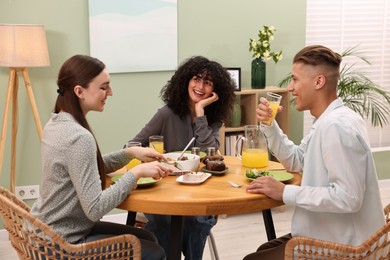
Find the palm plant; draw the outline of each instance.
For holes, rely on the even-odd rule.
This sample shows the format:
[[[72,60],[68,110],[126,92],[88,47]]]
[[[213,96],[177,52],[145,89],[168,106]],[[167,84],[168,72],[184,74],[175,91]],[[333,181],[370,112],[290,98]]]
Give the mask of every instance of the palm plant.
[[[385,125],[389,124],[388,118],[390,117],[390,93],[373,82],[361,73],[353,69],[354,63],[347,63],[342,68],[340,72],[340,78],[338,84],[338,95],[350,109],[358,113],[364,118],[371,118],[371,123],[374,127],[379,126],[383,127]],[[357,49],[357,45],[344,51],[341,55],[343,57],[356,57],[367,64],[371,64],[365,57],[361,56],[359,51]],[[291,72],[287,77],[281,80],[278,84],[280,87],[288,85],[291,79]]]

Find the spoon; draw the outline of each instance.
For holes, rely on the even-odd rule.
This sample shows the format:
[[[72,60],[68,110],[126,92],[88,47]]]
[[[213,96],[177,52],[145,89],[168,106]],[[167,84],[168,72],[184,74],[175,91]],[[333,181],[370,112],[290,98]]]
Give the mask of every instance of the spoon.
[[[181,153],[179,157],[178,156],[177,161],[181,160],[185,152],[190,145],[194,142],[195,138],[196,137],[193,137]]]
[[[239,185],[229,180],[226,181],[231,185],[231,186],[236,188],[240,188],[244,186],[248,186],[249,185],[241,184],[243,185]]]

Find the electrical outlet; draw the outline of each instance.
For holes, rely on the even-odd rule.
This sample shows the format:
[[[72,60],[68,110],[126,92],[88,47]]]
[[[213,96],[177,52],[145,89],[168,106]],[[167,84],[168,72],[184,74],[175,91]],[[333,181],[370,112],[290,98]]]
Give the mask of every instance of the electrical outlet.
[[[30,186],[19,186],[15,187],[15,195],[19,198],[23,200],[31,199],[35,199],[38,198],[39,194],[39,185],[32,185]]]

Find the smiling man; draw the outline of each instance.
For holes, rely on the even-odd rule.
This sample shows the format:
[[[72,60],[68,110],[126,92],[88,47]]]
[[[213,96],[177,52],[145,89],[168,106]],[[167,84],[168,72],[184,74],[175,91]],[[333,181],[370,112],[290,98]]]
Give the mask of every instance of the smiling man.
[[[291,233],[261,245],[256,252],[246,256],[244,260],[259,259],[284,259],[284,253],[285,245],[291,237],[302,236],[351,245],[359,245],[381,227],[385,223],[374,162],[370,148],[364,120],[357,114],[345,106],[343,102],[337,95],[337,85],[342,57],[328,48],[319,45],[307,46],[295,55],[293,62],[292,78],[287,90],[292,93],[296,109],[300,111],[309,110],[315,120],[308,135],[301,141],[300,145],[296,145],[287,138],[275,121],[272,126],[263,128],[268,140],[269,149],[288,171],[303,173],[301,186],[286,185],[268,176],[258,178],[249,185],[246,192],[253,193],[261,193],[295,207],[295,212],[292,220]],[[256,112],[260,121],[266,120],[270,117],[272,112],[266,99],[262,98]]]

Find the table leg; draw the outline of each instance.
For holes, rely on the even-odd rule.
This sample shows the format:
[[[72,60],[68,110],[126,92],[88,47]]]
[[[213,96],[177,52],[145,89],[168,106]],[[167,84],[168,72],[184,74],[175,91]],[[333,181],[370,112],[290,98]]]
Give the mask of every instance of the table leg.
[[[181,216],[171,216],[171,225],[170,236],[169,240],[167,256],[167,260],[180,260],[181,258],[182,241],[183,225],[183,217]]]
[[[267,209],[262,211],[263,218],[265,227],[268,240],[269,241],[276,238],[276,234],[275,232],[274,225],[272,217],[272,214],[270,209]]]
[[[136,213],[137,212],[128,211],[127,219],[126,221],[126,225],[133,226],[135,225]]]

